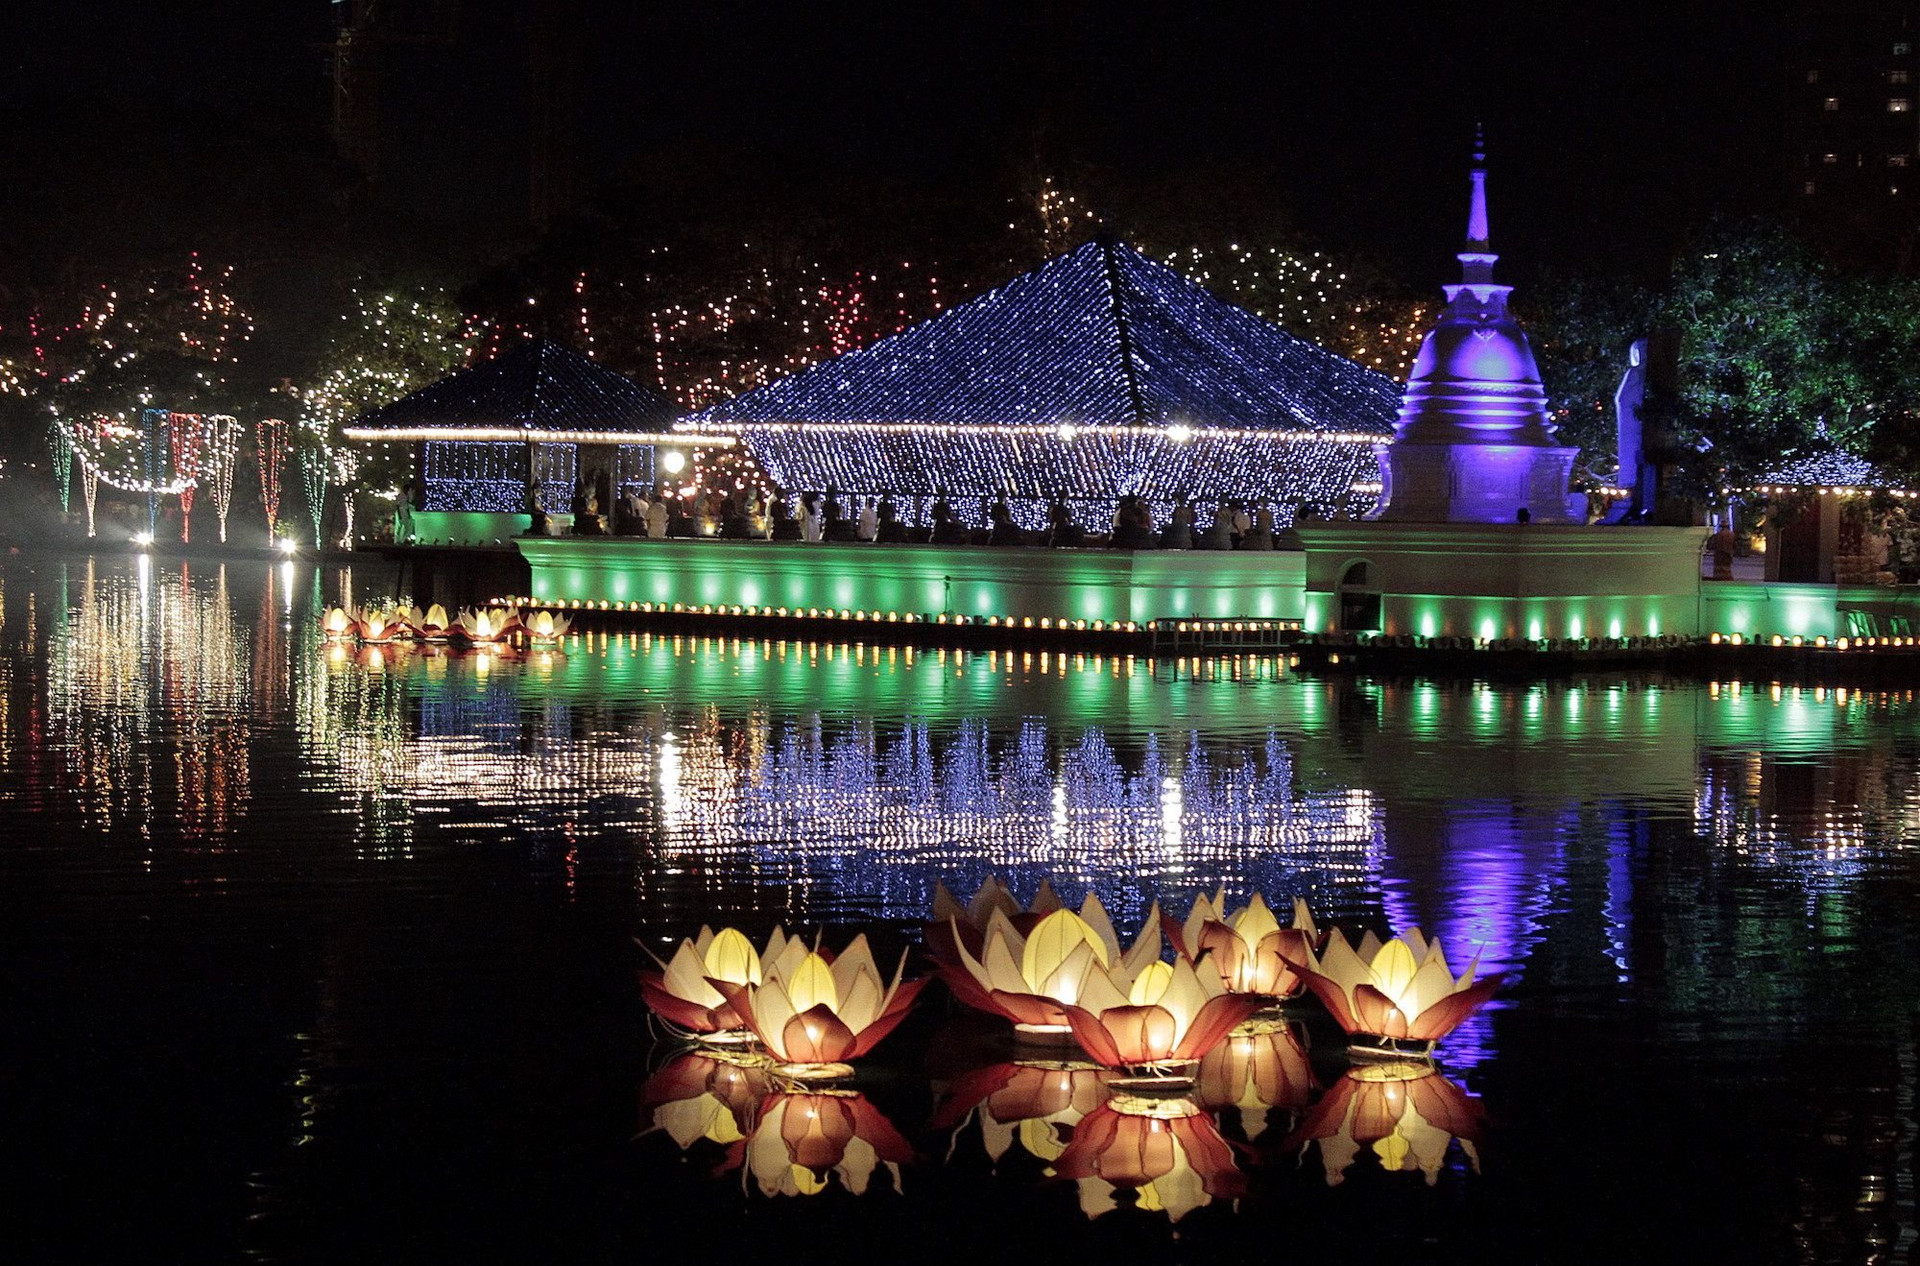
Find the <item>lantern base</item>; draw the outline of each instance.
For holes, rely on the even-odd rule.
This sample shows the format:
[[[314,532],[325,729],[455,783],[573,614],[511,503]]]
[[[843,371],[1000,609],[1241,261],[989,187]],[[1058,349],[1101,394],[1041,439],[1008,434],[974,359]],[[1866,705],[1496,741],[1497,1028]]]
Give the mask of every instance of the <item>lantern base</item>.
[[[1348,1058],[1358,1061],[1400,1060],[1432,1060],[1437,1041],[1387,1037],[1367,1034],[1349,1034]]]
[[[1115,1092],[1106,1102],[1114,1111],[1126,1115],[1168,1120],[1180,1119],[1198,1115],[1201,1109],[1189,1099],[1176,1096],[1154,1096]]]
[[[1015,1040],[1022,1045],[1071,1048],[1078,1045],[1069,1025],[1043,1025],[1016,1023],[1014,1027]]]
[[[694,1035],[696,1045],[732,1051],[751,1046],[756,1039],[750,1029],[743,1028],[698,1033]]]
[[[834,1062],[830,1063],[798,1063],[776,1064],[772,1070],[775,1075],[810,1084],[826,1084],[846,1080],[854,1077],[854,1070],[849,1064]]]
[[[1360,1066],[1351,1070],[1348,1075],[1355,1081],[1366,1083],[1410,1082],[1437,1074],[1434,1066],[1429,1060],[1377,1058],[1369,1060]]]
[[[1192,1088],[1199,1063],[1195,1060],[1177,1061],[1171,1060],[1149,1065],[1129,1067],[1108,1083],[1110,1090],[1116,1094],[1147,1097],[1184,1095]]]

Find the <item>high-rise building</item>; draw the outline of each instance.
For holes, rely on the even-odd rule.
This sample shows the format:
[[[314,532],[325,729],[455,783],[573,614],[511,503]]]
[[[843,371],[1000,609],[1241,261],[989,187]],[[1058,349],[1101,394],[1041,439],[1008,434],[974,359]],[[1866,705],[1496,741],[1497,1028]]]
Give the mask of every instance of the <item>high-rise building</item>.
[[[1915,0],[1803,0],[1795,6],[1787,40],[1786,157],[1787,197],[1811,234],[1835,254],[1867,264],[1906,266],[1912,253],[1920,211],[1920,4]]]

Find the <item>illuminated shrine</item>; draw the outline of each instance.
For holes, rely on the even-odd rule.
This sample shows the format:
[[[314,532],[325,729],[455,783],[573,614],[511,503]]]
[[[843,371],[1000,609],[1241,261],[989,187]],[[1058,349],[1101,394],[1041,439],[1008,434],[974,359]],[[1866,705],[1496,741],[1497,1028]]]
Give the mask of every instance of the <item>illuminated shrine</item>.
[[[915,523],[943,493],[955,514],[979,523],[985,500],[1001,496],[1023,526],[1038,527],[1055,497],[1066,500],[1084,526],[1104,530],[1123,495],[1146,497],[1163,525],[1181,495],[1206,511],[1223,499],[1270,505],[1281,527],[1300,513],[1361,515],[1376,499],[1373,447],[1388,431],[1398,392],[1392,380],[1291,334],[1215,296],[1190,279],[1122,242],[1095,239],[921,324],[690,416],[683,428],[738,436],[769,476],[789,494],[832,489],[853,496],[891,495]]]
[[[412,537],[415,541],[478,544],[503,542],[528,530],[535,501],[556,529],[565,530],[584,484],[604,513],[625,490],[653,491],[658,467],[676,466],[697,439],[703,446],[730,445],[731,438],[670,434],[677,410],[665,397],[553,341],[535,339],[362,415],[343,431],[348,440],[412,446],[415,484]]]

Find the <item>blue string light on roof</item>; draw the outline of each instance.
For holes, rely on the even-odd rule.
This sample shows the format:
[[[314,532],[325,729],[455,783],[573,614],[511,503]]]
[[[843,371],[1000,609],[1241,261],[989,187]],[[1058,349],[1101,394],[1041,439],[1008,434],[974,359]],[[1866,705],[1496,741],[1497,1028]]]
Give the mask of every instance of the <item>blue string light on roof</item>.
[[[774,479],[790,489],[834,487],[855,494],[990,496],[1041,504],[1055,495],[1110,506],[1119,494],[1132,493],[1169,507],[1176,495],[1262,500],[1334,511],[1371,504],[1372,446],[1390,434],[1400,392],[1394,381],[1274,327],[1120,242],[1094,241],[917,326],[691,416],[681,426],[702,432],[738,434]]]

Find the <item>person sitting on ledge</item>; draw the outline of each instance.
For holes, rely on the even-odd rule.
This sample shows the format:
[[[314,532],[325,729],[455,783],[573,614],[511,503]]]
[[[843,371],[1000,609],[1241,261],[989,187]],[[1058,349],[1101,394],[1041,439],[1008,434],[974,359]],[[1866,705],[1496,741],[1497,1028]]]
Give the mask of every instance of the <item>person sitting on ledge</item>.
[[[575,535],[606,535],[605,526],[599,512],[599,501],[597,492],[594,487],[591,473],[583,476],[575,497],[576,508],[572,530]]]
[[[1218,503],[1211,522],[1204,536],[1198,544],[1198,548],[1210,550],[1229,550],[1233,549],[1232,526],[1232,512],[1227,502],[1223,500]]]
[[[1193,529],[1195,518],[1193,508],[1183,492],[1178,496],[1167,527],[1162,537],[1161,546],[1167,549],[1192,549],[1195,543]]]
[[[730,493],[721,503],[721,519],[719,533],[722,539],[741,540],[750,539],[754,534],[750,510],[752,504],[751,493],[737,498]]]
[[[649,539],[662,539],[666,537],[670,521],[670,511],[664,491],[658,491],[648,504],[645,515],[646,534]]]
[[[944,494],[936,498],[932,508],[933,522],[931,542],[938,545],[967,544],[971,538],[966,526],[952,516],[950,507]]]
[[[872,498],[864,498],[861,503],[857,519],[856,532],[857,539],[864,542],[872,542],[877,538],[879,521],[877,508]]]
[[[551,535],[551,519],[543,507],[540,491],[537,484],[530,483],[528,496],[530,523],[528,535],[542,537]]]
[[[1115,524],[1110,543],[1113,548],[1133,550],[1155,548],[1158,542],[1154,532],[1151,507],[1143,497],[1130,494],[1121,498],[1115,517]]]
[[[1078,547],[1085,544],[1086,533],[1073,519],[1072,514],[1062,497],[1056,496],[1049,509],[1049,527],[1047,544],[1053,547]]]
[[[1274,515],[1267,505],[1259,505],[1252,519],[1252,526],[1242,537],[1237,548],[1244,550],[1271,551],[1275,548],[1274,539]]]
[[[1025,533],[1014,520],[1003,496],[996,497],[988,509],[988,516],[991,526],[987,543],[992,546],[1013,546],[1026,544]]]
[[[907,542],[909,538],[906,526],[898,519],[896,505],[889,495],[881,499],[878,506],[875,539],[878,544],[898,544]]]
[[[801,530],[800,539],[806,543],[819,543],[823,538],[822,512],[818,495],[810,492],[802,494],[800,504],[799,517]]]
[[[835,490],[828,488],[822,514],[822,539],[831,542],[848,542],[855,540],[855,525],[853,521],[845,517],[844,509]]]

